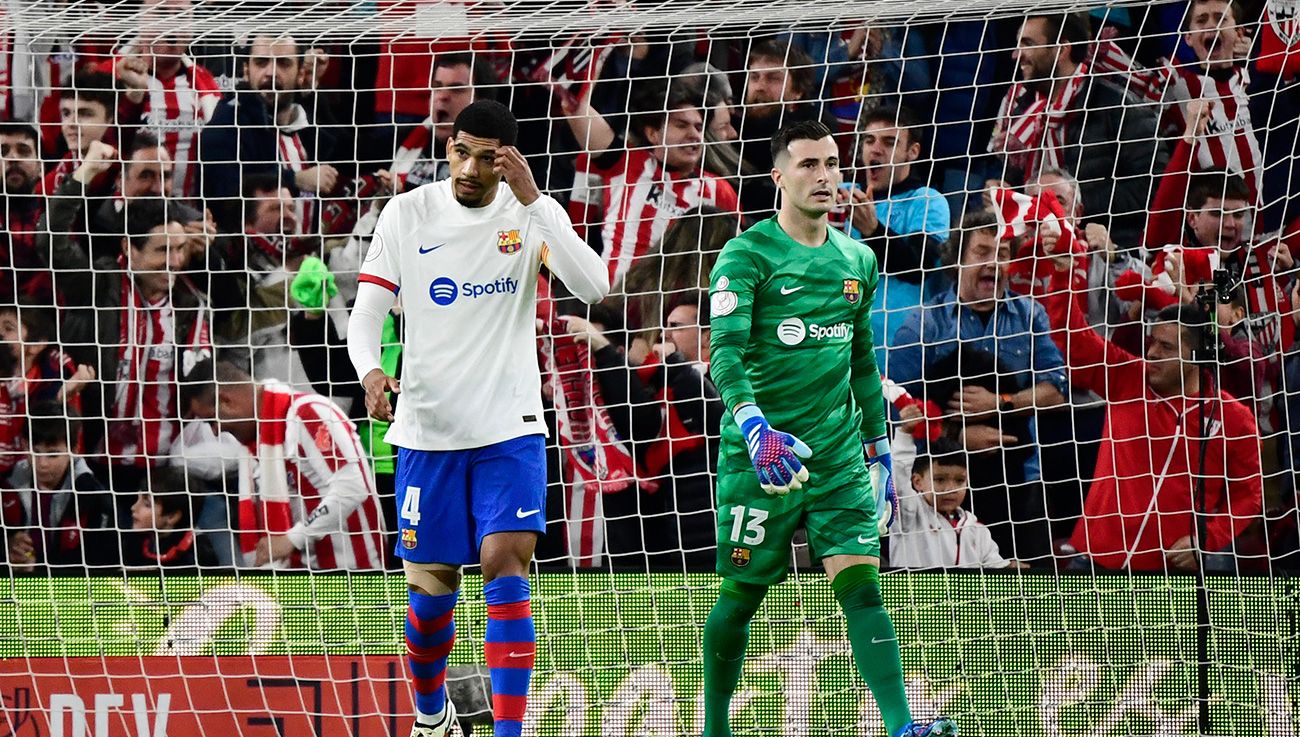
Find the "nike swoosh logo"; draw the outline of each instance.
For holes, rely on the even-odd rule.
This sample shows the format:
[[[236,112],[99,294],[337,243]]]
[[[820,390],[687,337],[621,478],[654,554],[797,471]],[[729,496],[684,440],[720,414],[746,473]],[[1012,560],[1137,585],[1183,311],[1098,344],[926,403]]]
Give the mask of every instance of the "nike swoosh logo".
[[[513,658],[522,658],[527,657],[531,654],[527,653],[520,653],[512,651],[508,652],[508,657]]]
[[[420,247],[417,252],[421,255],[429,253],[447,244],[443,243],[428,247]]]
[[[869,544],[871,541],[869,537],[859,535],[857,538],[857,542],[860,544]]]
[[[522,519],[526,518],[539,513],[541,509],[536,509],[525,511],[521,508],[517,508],[516,514],[517,518]]]
[[[784,286],[780,288],[780,293],[783,295],[788,295],[798,291],[804,288],[804,286],[800,286],[789,288]]]
[[[873,636],[872,641],[871,639],[872,644],[879,644],[889,642],[897,641],[898,637],[891,638],[887,638],[881,639]]]

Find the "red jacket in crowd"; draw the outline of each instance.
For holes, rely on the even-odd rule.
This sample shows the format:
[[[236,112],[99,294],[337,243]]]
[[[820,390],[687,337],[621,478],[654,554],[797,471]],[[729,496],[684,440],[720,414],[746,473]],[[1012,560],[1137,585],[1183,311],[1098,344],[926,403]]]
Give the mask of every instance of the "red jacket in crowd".
[[[1067,273],[1057,273],[1052,292],[1041,298],[1052,325],[1052,338],[1065,357],[1073,384],[1092,390],[1107,400],[1108,412],[1097,464],[1081,517],[1070,540],[1074,547],[1104,568],[1144,571],[1165,570],[1165,552],[1184,536],[1193,535],[1196,475],[1200,467],[1202,404],[1209,423],[1204,507],[1209,513],[1205,551],[1223,551],[1262,510],[1262,482],[1259,436],[1251,409],[1222,391],[1198,401],[1180,397],[1167,398],[1156,395],[1146,383],[1145,361],[1104,340],[1088,324],[1076,296],[1069,289]]]

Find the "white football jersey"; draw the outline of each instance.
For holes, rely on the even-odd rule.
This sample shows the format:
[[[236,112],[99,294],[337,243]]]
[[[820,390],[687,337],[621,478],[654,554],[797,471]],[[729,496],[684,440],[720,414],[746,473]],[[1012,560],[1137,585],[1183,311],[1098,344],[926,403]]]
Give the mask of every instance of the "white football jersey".
[[[545,434],[535,326],[537,279],[543,260],[583,301],[597,301],[609,290],[601,258],[576,235],[563,208],[546,194],[527,207],[519,202],[507,184],[501,182],[493,202],[482,208],[467,208],[455,200],[450,179],[398,194],[384,207],[360,271],[359,282],[379,285],[400,295],[403,317],[403,357],[395,419],[384,439],[398,447],[419,450],[455,450],[475,448],[531,434]]]

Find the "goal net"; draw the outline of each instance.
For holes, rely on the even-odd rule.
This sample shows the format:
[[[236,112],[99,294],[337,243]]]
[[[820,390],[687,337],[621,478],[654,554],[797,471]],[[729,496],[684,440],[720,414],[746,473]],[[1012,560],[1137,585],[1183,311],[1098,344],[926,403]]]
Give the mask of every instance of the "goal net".
[[[718,475],[750,473],[710,371],[710,322],[751,303],[804,305],[825,290],[816,320],[792,306],[750,349],[786,353],[792,369],[837,346],[853,356],[853,372],[880,369],[899,505],[882,554],[884,600],[898,631],[909,701],[916,717],[952,716],[968,736],[1268,735],[1300,732],[1300,532],[1296,505],[1300,215],[1294,171],[1300,156],[1300,12],[1294,0],[1104,3],[557,0],[319,2],[206,0],[0,2],[0,148],[5,226],[0,247],[0,715],[0,735],[70,737],[134,735],[407,735],[414,712],[405,652],[406,585],[395,550],[415,547],[415,508],[397,505],[396,459],[347,355],[349,316],[380,213],[394,196],[443,181],[489,178],[490,163],[453,155],[455,117],[474,99],[502,101],[519,121],[518,145],[541,192],[556,199],[608,269],[611,296],[589,307],[544,268],[536,283],[511,276],[532,253],[527,226],[483,233],[484,279],[454,273],[400,291],[450,311],[537,293],[537,359],[547,440],[546,524],[531,573],[538,659],[523,730],[536,735],[699,735],[703,722],[701,633],[722,573],[743,574],[774,525],[743,504],[717,505]],[[736,735],[881,735],[885,722],[855,668],[843,620],[819,560],[821,537],[799,530],[790,544],[790,568],[754,620],[732,722]],[[777,214],[783,197],[809,213],[829,204],[830,247],[871,267],[831,274],[814,251],[750,248],[774,273],[755,285],[712,268],[730,239]],[[493,734],[483,584],[467,569],[447,683],[465,734]],[[400,304],[383,324],[382,370],[406,380],[402,349],[446,328],[404,321]],[[831,133],[836,160],[773,158],[772,135],[791,123]],[[798,384],[788,402],[845,394],[844,423],[861,411],[843,387]]]

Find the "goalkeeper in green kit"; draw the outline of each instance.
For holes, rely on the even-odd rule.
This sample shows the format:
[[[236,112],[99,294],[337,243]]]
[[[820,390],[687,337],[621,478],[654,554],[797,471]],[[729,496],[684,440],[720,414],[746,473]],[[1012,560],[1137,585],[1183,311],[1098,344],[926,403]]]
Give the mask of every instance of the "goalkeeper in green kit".
[[[805,526],[812,555],[821,560],[845,616],[856,667],[879,704],[890,737],[948,737],[958,730],[948,718],[922,724],[913,721],[907,703],[897,637],[882,600],[879,579],[880,533],[888,527],[895,510],[881,380],[874,358],[870,312],[878,275],[875,254],[867,247],[828,227],[827,214],[834,208],[841,179],[836,145],[827,126],[812,120],[781,129],[772,139],[773,177],[782,198],[778,215],[754,226],[725,245],[711,274],[711,376],[735,422],[724,421],[718,471],[718,573],[724,580],[704,630],[705,737],[730,737],[728,709],[741,674],[749,625],[769,586],[785,579],[793,533]]]

